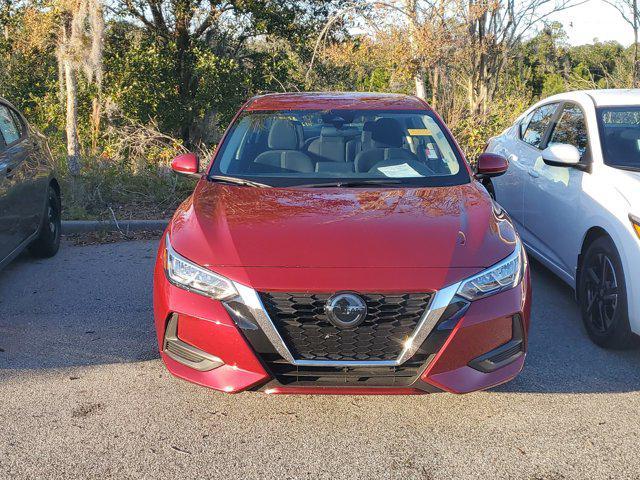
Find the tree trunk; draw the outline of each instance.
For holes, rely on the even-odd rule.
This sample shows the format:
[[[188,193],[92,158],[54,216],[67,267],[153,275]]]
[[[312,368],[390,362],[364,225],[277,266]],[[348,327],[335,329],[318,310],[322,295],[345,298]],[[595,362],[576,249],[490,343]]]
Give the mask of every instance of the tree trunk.
[[[191,36],[189,30],[193,15],[192,7],[190,2],[185,0],[178,0],[176,3],[175,35],[177,52],[177,76],[179,80],[178,88],[178,92],[184,113],[183,122],[180,133],[183,140],[186,146],[190,147],[190,131],[194,119],[194,115],[192,109],[192,105],[194,94],[194,65],[195,61],[192,46]]]
[[[190,130],[193,119],[192,106],[192,93],[193,71],[190,51],[189,42],[184,43],[178,41],[178,56],[177,74],[179,79],[178,92],[181,104],[184,111],[183,123],[180,128],[180,135],[186,146],[190,145]]]
[[[435,109],[439,107],[437,103],[439,86],[440,84],[440,67],[437,63],[433,68],[432,72],[431,81],[431,107]]]
[[[426,74],[419,50],[418,42],[416,37],[419,27],[418,21],[417,4],[417,0],[405,0],[405,8],[409,15],[410,24],[409,25],[409,41],[412,54],[413,57],[418,66],[414,75],[415,91],[415,95],[421,99],[426,100]]]
[[[69,59],[64,59],[64,67],[66,94],[66,126],[67,148],[67,160],[69,173],[75,177],[80,173],[80,150],[77,125],[78,125],[77,98],[77,82],[76,73]]]
[[[426,100],[426,92],[425,71],[421,66],[417,71],[414,78],[415,84],[415,95],[419,98]]]
[[[101,116],[101,105],[100,100],[97,96],[92,99],[91,126],[91,146],[92,154],[95,155],[97,154],[98,146],[98,142],[100,130]]]

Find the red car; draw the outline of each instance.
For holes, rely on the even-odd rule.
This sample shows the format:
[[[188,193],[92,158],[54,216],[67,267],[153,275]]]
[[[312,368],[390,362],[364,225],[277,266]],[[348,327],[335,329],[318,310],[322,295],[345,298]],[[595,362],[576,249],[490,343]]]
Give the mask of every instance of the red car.
[[[193,194],[179,207],[162,238],[154,274],[154,308],[159,350],[168,370],[176,376],[224,392],[256,390],[272,393],[410,394],[443,391],[463,393],[495,386],[514,378],[524,366],[531,299],[527,258],[508,215],[493,201],[478,179],[504,173],[509,164],[502,156],[481,154],[474,174],[441,118],[420,99],[403,95],[339,93],[294,93],[259,96],[246,102],[224,136],[206,173],[199,173],[198,157],[189,153],[173,160],[173,170],[200,177]]]

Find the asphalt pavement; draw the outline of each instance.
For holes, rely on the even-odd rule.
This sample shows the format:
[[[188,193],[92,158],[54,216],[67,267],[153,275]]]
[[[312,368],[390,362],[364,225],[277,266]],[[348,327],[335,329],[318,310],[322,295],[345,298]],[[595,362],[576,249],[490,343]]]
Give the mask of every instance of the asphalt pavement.
[[[24,255],[0,272],[0,478],[333,478],[420,478],[429,479],[452,478],[636,478],[640,479],[640,351],[605,351],[591,344],[584,331],[570,290],[541,266],[533,262],[534,302],[529,354],[524,372],[513,382],[492,390],[461,396],[442,394],[419,396],[274,396],[256,393],[222,394],[173,378],[162,366],[156,349],[151,306],[151,275],[157,242],[146,241],[77,247],[65,242],[57,258],[39,261]]]

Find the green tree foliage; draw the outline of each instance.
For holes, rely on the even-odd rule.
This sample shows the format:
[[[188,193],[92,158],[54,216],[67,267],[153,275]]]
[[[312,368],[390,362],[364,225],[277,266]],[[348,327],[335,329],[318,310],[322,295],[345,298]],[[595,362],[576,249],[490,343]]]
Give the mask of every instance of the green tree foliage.
[[[25,112],[28,117],[46,133],[54,133],[65,126],[61,107],[58,99],[57,66],[52,31],[52,15],[23,3],[0,0],[0,95],[10,100]]]
[[[217,76],[254,67],[261,59],[263,65],[269,66],[270,60],[268,55],[257,55],[253,46],[259,38],[263,42],[271,42],[278,39],[286,39],[289,47],[295,50],[302,50],[311,36],[324,22],[338,1],[316,0],[297,1],[288,0],[119,0],[118,4],[123,15],[129,15],[138,21],[147,34],[164,54],[168,54],[165,59],[173,73],[180,107],[174,110],[175,119],[180,127],[180,136],[188,143],[191,139],[191,126],[201,112],[201,106],[197,103],[202,97],[201,87],[206,84],[207,91],[211,92],[211,81],[203,77],[199,68],[205,68],[207,73]],[[270,83],[265,79],[257,79],[252,70],[246,75],[259,83]]]

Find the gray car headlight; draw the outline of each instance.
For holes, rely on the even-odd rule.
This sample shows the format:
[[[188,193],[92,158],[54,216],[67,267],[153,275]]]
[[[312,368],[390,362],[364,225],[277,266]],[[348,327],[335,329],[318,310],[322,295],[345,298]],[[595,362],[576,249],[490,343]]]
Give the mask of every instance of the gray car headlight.
[[[503,260],[474,276],[464,280],[458,290],[457,294],[470,301],[476,300],[508,290],[519,284],[523,276],[526,258],[523,249],[519,240],[516,243],[514,252]]]
[[[178,287],[219,300],[224,300],[236,296],[237,292],[232,282],[228,279],[196,264],[183,257],[172,248],[168,233],[165,240],[166,249],[166,255],[164,264],[167,277],[170,282]]]

